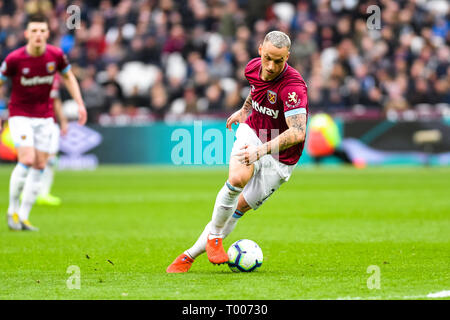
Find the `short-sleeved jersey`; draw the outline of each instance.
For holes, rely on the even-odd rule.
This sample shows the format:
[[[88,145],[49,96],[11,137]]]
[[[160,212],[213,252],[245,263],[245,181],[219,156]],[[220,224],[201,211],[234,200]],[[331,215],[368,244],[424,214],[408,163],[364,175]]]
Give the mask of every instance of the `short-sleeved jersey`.
[[[15,116],[21,116],[43,118],[52,117],[52,107],[50,104],[50,93],[56,71],[64,73],[70,69],[70,65],[62,50],[54,46],[47,44],[44,53],[40,56],[35,57],[28,54],[25,46],[15,50],[8,55],[3,62],[0,69],[0,78],[5,81],[7,77],[11,78],[12,84],[12,91],[8,107],[10,117]]]
[[[270,81],[265,81],[260,78],[261,64],[261,58],[255,58],[248,63],[245,70],[245,75],[250,85],[253,111],[246,121],[246,122],[256,133],[263,143],[269,141],[288,129],[286,121],[286,117],[302,113],[308,115],[307,85],[299,73],[299,72],[286,63],[285,67],[278,77]],[[292,165],[297,163],[302,153],[304,146],[303,142],[280,152],[278,155],[272,155],[284,164]]]

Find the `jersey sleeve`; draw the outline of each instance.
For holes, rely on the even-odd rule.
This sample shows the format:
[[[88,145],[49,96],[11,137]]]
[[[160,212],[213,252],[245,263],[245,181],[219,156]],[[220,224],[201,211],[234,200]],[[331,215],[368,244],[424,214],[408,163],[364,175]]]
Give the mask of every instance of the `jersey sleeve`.
[[[58,57],[57,68],[60,73],[63,74],[67,73],[70,70],[71,66],[66,55],[64,54],[62,50],[58,50]]]
[[[306,85],[302,82],[295,82],[297,83],[287,85],[281,90],[280,95],[281,100],[283,104],[283,106],[285,117],[287,117],[299,114],[308,114],[308,106],[307,89]]]
[[[0,69],[0,79],[4,81],[8,79],[6,78],[13,76],[15,73],[16,68],[16,64],[14,58],[8,55],[2,63]]]

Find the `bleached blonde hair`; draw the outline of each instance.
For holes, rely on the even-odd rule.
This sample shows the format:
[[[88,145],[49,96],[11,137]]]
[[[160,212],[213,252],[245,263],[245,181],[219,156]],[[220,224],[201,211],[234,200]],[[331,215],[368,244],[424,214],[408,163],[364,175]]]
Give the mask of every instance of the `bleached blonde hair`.
[[[263,44],[268,41],[274,45],[275,47],[280,48],[287,47],[289,51],[291,45],[291,41],[288,35],[283,32],[279,31],[271,31],[266,35],[264,39]]]

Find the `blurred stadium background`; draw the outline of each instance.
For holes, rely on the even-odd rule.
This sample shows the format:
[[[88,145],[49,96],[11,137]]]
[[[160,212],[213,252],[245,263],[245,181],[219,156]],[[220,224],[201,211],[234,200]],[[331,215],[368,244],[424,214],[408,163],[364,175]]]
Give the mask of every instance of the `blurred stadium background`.
[[[64,201],[61,207],[33,206],[32,219],[41,230],[37,233],[9,233],[5,224],[0,229],[0,299],[414,299],[448,297],[450,287],[449,262],[450,87],[449,2],[444,0],[388,1],[324,0],[311,1],[223,0],[204,0],[0,1],[0,60],[24,43],[23,30],[27,14],[42,10],[50,17],[51,43],[64,48],[80,84],[89,115],[88,125],[82,128],[71,122],[68,135],[61,139],[59,169],[99,169],[79,171],[65,170],[57,174],[53,193]],[[289,63],[301,73],[308,85],[310,115],[307,144],[296,173],[257,213],[248,213],[224,245],[245,238],[254,240],[264,249],[264,265],[256,274],[232,274],[227,267],[213,267],[203,255],[186,276],[172,277],[164,272],[168,264],[196,239],[210,217],[213,201],[228,172],[225,165],[234,137],[225,128],[225,118],[241,106],[250,89],[243,73],[246,63],[257,54],[257,48],[266,33],[274,29],[285,31],[293,39]],[[6,125],[0,139],[0,206],[5,214],[8,203],[8,184],[15,156]],[[69,30],[66,24],[72,13],[66,11],[71,4],[80,7],[80,29]],[[375,265],[381,269],[381,289],[370,289],[368,267]],[[81,290],[67,290],[72,265],[81,269]],[[7,82],[0,90],[0,114],[6,119],[10,88]],[[368,6],[379,6],[381,29],[370,28]],[[67,116],[75,121],[74,103],[62,87],[63,108]],[[350,163],[365,170],[356,170],[340,163]],[[199,170],[177,164],[194,164]],[[151,167],[134,164],[159,164]],[[313,166],[316,161],[326,165]]]
[[[194,120],[201,121],[202,126],[219,129],[224,133],[224,119],[241,106],[250,89],[242,71],[247,62],[257,55],[257,47],[267,32],[275,29],[287,32],[293,41],[289,63],[301,73],[308,85],[309,107],[312,115],[324,112],[333,116],[342,137],[340,147],[354,162],[356,158],[366,164],[421,163],[448,165],[450,161],[450,46],[449,4],[446,0],[383,1],[329,0],[313,1],[223,0],[152,0],[140,1],[122,0],[80,1],[17,0],[0,2],[0,60],[17,47],[24,45],[23,29],[27,14],[42,10],[49,18],[52,44],[62,47],[68,56],[81,86],[89,117],[89,126],[93,131],[76,132],[65,145],[75,145],[95,132],[94,143],[74,153],[90,150],[95,159],[86,159],[85,164],[61,162],[62,167],[80,167],[102,163],[172,163],[170,152],[176,142],[171,135],[176,128],[183,128],[194,134]],[[78,29],[68,30],[66,23],[70,16],[66,9],[72,4],[80,8],[80,24]],[[366,9],[371,5],[378,5],[381,13],[381,29],[370,28],[367,21],[371,14]],[[7,84],[0,89],[0,111],[6,119],[9,88]],[[65,113],[71,118],[76,114],[70,96],[62,89]],[[300,162],[306,164],[312,161],[310,154],[306,154]],[[340,162],[340,158],[329,156],[324,162]],[[3,161],[10,159],[3,154]]]

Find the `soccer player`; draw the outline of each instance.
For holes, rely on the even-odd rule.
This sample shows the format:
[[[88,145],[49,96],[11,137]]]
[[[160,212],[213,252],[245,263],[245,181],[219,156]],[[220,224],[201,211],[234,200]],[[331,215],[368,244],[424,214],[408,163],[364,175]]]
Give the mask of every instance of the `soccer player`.
[[[49,30],[45,16],[37,14],[29,17],[24,34],[27,41],[26,45],[15,50],[8,55],[3,62],[0,69],[0,85],[9,77],[12,82],[12,90],[9,105],[9,124],[11,135],[18,153],[18,162],[13,171],[10,178],[9,203],[7,214],[8,225],[11,230],[27,230],[34,231],[39,230],[29,222],[29,214],[38,194],[43,171],[47,164],[53,120],[49,98],[56,71],[62,74],[64,83],[72,97],[78,103],[79,123],[82,125],[86,123],[87,117],[86,111],[77,80],[72,72],[71,67],[61,49],[48,44]],[[20,195],[23,191],[22,201],[20,201]]]
[[[55,74],[55,76],[52,88],[50,92],[50,102],[52,106],[54,123],[52,129],[48,160],[42,176],[42,182],[39,195],[36,200],[36,204],[41,205],[57,206],[61,204],[61,199],[55,196],[50,193],[54,180],[54,171],[56,170],[57,162],[57,156],[59,149],[59,141],[60,135],[66,135],[68,128],[68,122],[62,110],[62,103],[59,92],[61,80],[59,74]]]
[[[226,127],[231,130],[232,124],[239,123],[230,159],[228,179],[217,195],[211,219],[194,245],[176,258],[166,271],[170,273],[183,273],[189,270],[195,258],[206,251],[209,261],[214,264],[221,264],[228,261],[228,256],[221,242],[234,228],[238,220],[250,209],[256,210],[285,182],[289,179],[302,153],[305,139],[308,110],[307,87],[301,75],[287,63],[291,41],[285,33],[278,31],[272,31],[266,35],[263,42],[259,47],[260,58],[255,58],[248,63],[245,69],[245,75],[250,85],[251,90],[242,108],[234,113],[227,119]]]

